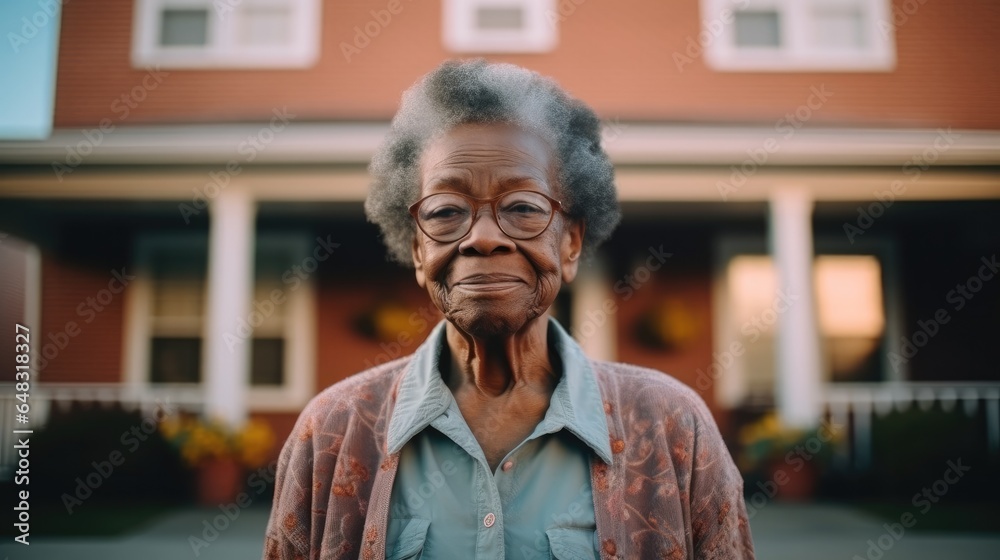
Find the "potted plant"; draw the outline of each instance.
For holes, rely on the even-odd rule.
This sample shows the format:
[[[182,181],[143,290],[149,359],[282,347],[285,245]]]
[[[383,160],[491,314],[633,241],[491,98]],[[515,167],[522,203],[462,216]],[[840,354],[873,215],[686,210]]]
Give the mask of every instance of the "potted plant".
[[[246,470],[262,466],[268,459],[274,444],[274,435],[269,425],[262,420],[251,420],[239,429],[234,429],[223,422],[190,416],[166,418],[160,425],[160,430],[164,437],[177,448],[186,465],[193,469],[196,475],[197,497],[200,504],[210,506],[234,502],[243,488]]]
[[[757,483],[758,487],[779,500],[800,501],[812,498],[815,494],[818,478],[824,466],[830,461],[834,449],[843,436],[843,429],[825,422],[813,429],[795,429],[783,426],[775,412],[769,412],[741,429],[739,438],[741,447],[737,462],[743,472],[752,474],[763,480]]]

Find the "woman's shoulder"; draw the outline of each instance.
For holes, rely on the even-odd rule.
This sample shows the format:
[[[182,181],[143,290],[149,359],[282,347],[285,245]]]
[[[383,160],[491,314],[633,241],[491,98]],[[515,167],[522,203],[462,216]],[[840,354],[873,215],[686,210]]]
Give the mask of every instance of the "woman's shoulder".
[[[412,359],[412,354],[356,373],[327,387],[312,398],[302,411],[299,419],[308,418],[314,426],[336,422],[340,416],[357,414],[368,415],[377,415],[385,405],[388,398],[394,394],[397,383]]]
[[[606,398],[618,400],[630,407],[651,407],[660,408],[666,406],[668,410],[685,410],[699,416],[707,414],[707,407],[702,397],[692,388],[665,372],[645,367],[625,363],[590,360],[596,376]]]

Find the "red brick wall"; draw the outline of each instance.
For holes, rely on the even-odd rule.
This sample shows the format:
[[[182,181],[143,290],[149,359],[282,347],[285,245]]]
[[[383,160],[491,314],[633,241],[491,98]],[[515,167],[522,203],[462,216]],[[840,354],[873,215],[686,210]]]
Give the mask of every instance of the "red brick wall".
[[[617,361],[639,365],[663,371],[696,390],[706,402],[720,424],[720,429],[725,430],[726,412],[716,407],[713,386],[705,387],[703,381],[701,388],[696,382],[698,369],[706,373],[712,362],[713,342],[712,323],[711,282],[708,272],[688,271],[652,275],[649,281],[633,292],[629,299],[617,298],[618,310],[615,316],[618,351]],[[674,349],[668,350],[658,349],[638,341],[635,332],[636,324],[644,312],[664,302],[669,302],[671,310],[680,314],[680,320],[691,329]]]
[[[41,329],[33,341],[39,355],[37,365],[43,382],[121,382],[123,332],[123,292],[114,295],[109,289],[109,282],[114,278],[110,269],[74,264],[48,254],[42,254],[42,288]],[[87,298],[92,298],[101,311],[88,306]]]
[[[679,72],[671,55],[685,50],[689,38],[699,34],[699,1],[628,0],[605,2],[584,1],[561,23],[559,47],[551,54],[495,57],[552,75],[572,92],[594,106],[604,118],[773,123],[808,100],[809,87],[824,84],[834,95],[813,117],[809,124],[848,125],[941,126],[1000,129],[1000,66],[996,60],[996,29],[1000,28],[1000,4],[978,0],[928,1],[922,4],[897,30],[898,69],[890,73],[724,73],[708,70],[700,58]],[[401,90],[450,55],[441,45],[440,2],[403,0],[403,10],[348,64],[339,44],[353,41],[355,25],[362,27],[373,18],[369,11],[385,9],[388,0],[324,1],[321,57],[314,68],[303,70],[263,71],[229,70],[174,70],[122,121],[111,103],[141,83],[146,71],[130,68],[132,2],[128,0],[92,0],[64,3],[55,120],[57,127],[91,126],[106,117],[117,123],[263,120],[276,107],[286,106],[299,120],[388,119],[397,107]]]
[[[354,322],[377,303],[389,299],[400,302],[412,312],[417,312],[422,308],[427,312],[437,313],[430,302],[425,291],[421,290],[413,277],[413,272],[407,269],[397,268],[392,276],[384,276],[377,281],[378,274],[373,273],[371,278],[345,278],[321,283],[318,290],[317,361],[316,393],[336,382],[370,367],[412,354],[429,333],[436,321],[426,321],[426,325],[407,341],[391,341],[379,342],[358,332]]]

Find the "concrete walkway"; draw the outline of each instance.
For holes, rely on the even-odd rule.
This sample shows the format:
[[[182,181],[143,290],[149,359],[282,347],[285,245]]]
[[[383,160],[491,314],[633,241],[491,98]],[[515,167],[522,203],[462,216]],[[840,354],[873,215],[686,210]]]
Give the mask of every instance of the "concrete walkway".
[[[758,559],[765,560],[928,560],[934,559],[989,560],[1000,560],[1000,534],[938,533],[912,531],[901,526],[892,528],[897,538],[885,528],[886,521],[858,511],[838,506],[813,504],[801,505],[770,503],[752,516],[751,523]],[[913,527],[919,528],[919,519]]]
[[[755,513],[751,519],[758,559],[764,560],[888,560],[925,560],[947,558],[967,560],[995,560],[1000,558],[1000,534],[976,535],[950,533],[938,534],[905,530],[898,540],[887,533],[883,521],[844,507],[821,505],[791,505],[772,503]],[[268,512],[263,509],[252,508],[241,512],[238,518],[216,535],[211,532],[205,533],[205,522],[213,522],[220,510],[184,510],[159,519],[144,530],[123,538],[107,539],[33,539],[29,547],[4,542],[0,547],[0,559],[51,560],[59,559],[88,560],[256,560],[260,558]]]
[[[263,537],[269,511],[263,508],[251,508],[241,511],[238,517],[227,526],[215,518],[223,513],[218,509],[198,509],[182,510],[160,518],[144,529],[129,536],[113,538],[33,538],[29,546],[4,542],[0,547],[0,559],[9,560],[134,560],[258,560],[262,557]],[[226,528],[216,533],[205,534],[205,521]]]

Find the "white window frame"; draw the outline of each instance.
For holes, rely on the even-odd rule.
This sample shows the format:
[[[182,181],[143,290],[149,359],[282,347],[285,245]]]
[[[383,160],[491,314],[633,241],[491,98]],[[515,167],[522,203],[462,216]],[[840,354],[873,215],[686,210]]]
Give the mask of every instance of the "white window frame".
[[[187,394],[193,391],[204,392],[206,372],[202,372],[202,383],[155,384],[150,381],[151,372],[149,365],[152,337],[153,280],[150,267],[154,251],[162,247],[207,248],[207,233],[157,233],[139,235],[135,242],[135,277],[125,294],[124,381],[140,394],[153,395],[153,387],[165,387]],[[300,282],[294,289],[283,286],[285,314],[283,382],[280,386],[248,386],[247,402],[250,412],[299,412],[315,392],[315,285],[311,277]],[[261,233],[257,237],[257,247],[280,248],[288,251],[293,262],[301,262],[309,255],[310,239],[309,235]],[[206,321],[202,320],[201,339],[206,339],[204,330]]]
[[[885,72],[894,70],[896,62],[894,28],[892,24],[891,0],[701,0],[702,25],[698,37],[707,65],[714,70],[738,72],[768,71],[773,72],[798,72],[821,71],[846,72]],[[866,16],[864,29],[866,48],[854,50],[827,49],[810,46],[810,24],[809,10],[817,6],[828,7],[856,7]],[[780,15],[780,31],[786,43],[779,48],[759,47],[738,47],[735,43],[735,15],[737,11],[753,11],[776,10]]]
[[[552,51],[558,45],[558,24],[559,18],[556,11],[556,0],[445,0],[442,7],[443,21],[443,41],[446,48],[450,51],[458,53],[540,53]],[[525,17],[525,27],[519,31],[501,30],[484,31],[475,27],[474,22],[477,8],[516,6],[521,8]]]
[[[291,8],[291,42],[284,46],[264,45],[254,46],[242,45],[237,42],[236,27],[239,7],[250,5],[282,4],[282,0],[135,0],[132,45],[132,65],[137,68],[152,66],[184,69],[229,68],[306,68],[315,64],[319,57],[321,0],[285,0]],[[209,14],[208,46],[163,46],[159,44],[162,11],[167,8],[190,9],[207,9]]]
[[[842,238],[820,236],[815,239],[815,255],[873,255],[878,258],[882,267],[885,314],[885,330],[883,335],[888,343],[881,351],[881,360],[887,383],[905,381],[910,377],[908,364],[903,364],[898,370],[892,366],[889,356],[891,352],[899,353],[904,324],[895,243],[889,238],[856,239],[854,245],[846,245]],[[730,298],[727,271],[733,258],[744,255],[756,255],[773,257],[765,237],[754,235],[723,235],[714,242],[712,299],[713,317],[713,356],[727,353],[733,342],[744,342],[737,329],[733,327],[733,303]],[[718,377],[713,382],[715,402],[726,409],[755,404],[750,398],[745,360],[740,355],[727,367],[721,367]],[[830,372],[823,368],[823,384],[829,383]],[[776,326],[773,335],[777,336]]]

